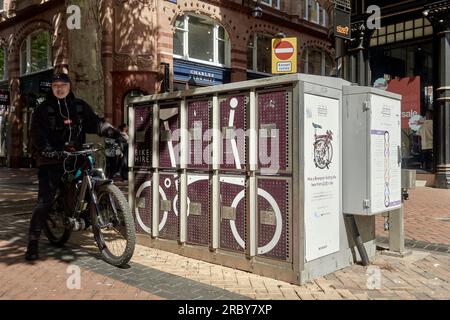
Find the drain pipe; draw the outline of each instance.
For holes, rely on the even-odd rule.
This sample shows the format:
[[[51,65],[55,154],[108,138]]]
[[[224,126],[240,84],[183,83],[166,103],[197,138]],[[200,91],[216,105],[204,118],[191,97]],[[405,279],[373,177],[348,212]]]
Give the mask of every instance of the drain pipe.
[[[353,238],[361,258],[362,265],[367,267],[370,263],[367,252],[358,229],[354,215],[348,214],[347,217]]]

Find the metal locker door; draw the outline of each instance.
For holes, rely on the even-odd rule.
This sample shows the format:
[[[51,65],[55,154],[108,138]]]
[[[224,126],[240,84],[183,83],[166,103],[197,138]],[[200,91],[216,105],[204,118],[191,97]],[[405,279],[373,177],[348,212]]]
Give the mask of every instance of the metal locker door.
[[[134,194],[135,202],[134,215],[135,219],[136,231],[139,233],[143,233],[152,234],[152,206],[153,208],[152,199],[152,172],[139,171],[135,173],[135,196]]]
[[[209,174],[188,174],[187,183],[188,192],[187,233],[187,242],[195,244],[205,245],[209,245],[210,241],[210,233],[211,195],[211,180]]]
[[[204,100],[190,101],[187,102],[188,106],[188,117],[189,141],[189,159],[188,168],[203,169],[208,169],[211,164],[211,152],[204,152],[208,150],[210,144],[210,140],[206,133],[211,127],[211,118],[210,113],[212,102],[209,98]],[[212,139],[212,132],[210,136]]]
[[[221,224],[220,225],[220,248],[234,251],[243,252],[245,248],[246,234],[245,230],[246,226],[246,200],[247,196],[246,185],[246,176],[226,176],[224,175],[220,177]]]
[[[159,188],[160,198],[159,227],[159,234],[160,238],[175,240],[179,239],[179,213],[180,209],[179,202],[179,175],[176,173],[166,173],[160,172],[160,184]]]
[[[134,168],[151,168],[152,164],[152,139],[153,117],[153,105],[146,106],[135,106],[135,121],[134,148]]]

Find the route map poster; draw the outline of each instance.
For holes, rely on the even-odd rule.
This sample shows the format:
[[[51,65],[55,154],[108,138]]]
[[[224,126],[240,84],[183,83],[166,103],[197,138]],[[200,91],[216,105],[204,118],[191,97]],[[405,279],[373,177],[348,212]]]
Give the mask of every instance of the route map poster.
[[[400,101],[376,95],[371,95],[371,115],[370,138],[370,181],[371,211],[374,213],[389,211],[400,207],[401,203],[401,164],[399,150],[401,135],[401,117],[400,119],[401,106]]]

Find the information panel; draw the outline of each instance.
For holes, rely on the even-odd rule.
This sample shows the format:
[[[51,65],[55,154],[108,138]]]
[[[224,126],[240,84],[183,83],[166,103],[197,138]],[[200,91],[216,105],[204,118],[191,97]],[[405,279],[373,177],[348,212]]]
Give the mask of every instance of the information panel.
[[[371,209],[372,213],[382,212],[395,209],[401,207],[401,167],[400,146],[401,132],[400,134],[401,120],[400,114],[401,106],[401,101],[377,95],[371,95],[371,115],[370,138],[370,179]]]
[[[339,141],[340,137],[339,114],[339,100],[309,94],[305,94],[304,125],[305,130],[304,139],[304,152],[305,156],[304,171],[305,197],[304,211],[305,217],[306,261],[311,261],[329,254],[339,251],[339,227],[340,197],[339,193],[340,183],[340,176]]]

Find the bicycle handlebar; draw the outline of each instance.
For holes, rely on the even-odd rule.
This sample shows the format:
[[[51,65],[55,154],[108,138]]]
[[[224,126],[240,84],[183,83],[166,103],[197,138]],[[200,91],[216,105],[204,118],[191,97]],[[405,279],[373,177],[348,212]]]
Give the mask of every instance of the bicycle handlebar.
[[[65,156],[75,156],[89,154],[94,153],[100,150],[98,149],[86,149],[88,150],[83,150],[70,152],[66,151],[62,151],[62,154]]]

